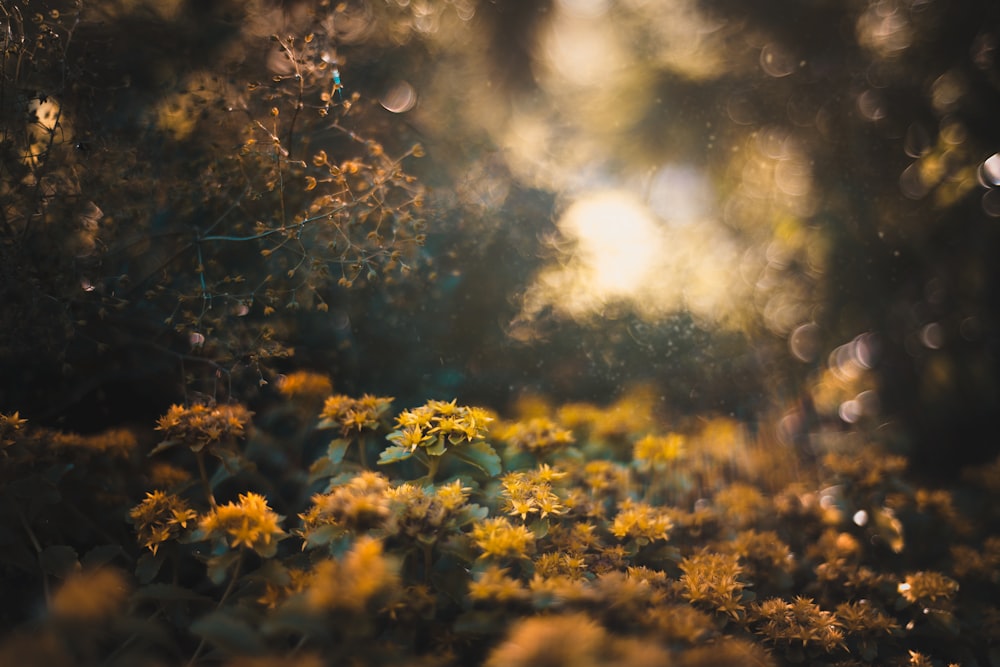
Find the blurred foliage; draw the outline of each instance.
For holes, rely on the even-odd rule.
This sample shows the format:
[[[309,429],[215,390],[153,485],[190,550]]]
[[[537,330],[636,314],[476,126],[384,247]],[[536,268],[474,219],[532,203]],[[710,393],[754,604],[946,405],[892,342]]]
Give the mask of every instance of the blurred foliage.
[[[333,83],[342,29],[354,9],[330,7],[290,35],[263,32],[286,22],[278,6],[110,3],[16,3],[4,6],[3,145],[3,365],[37,377],[38,388],[15,386],[15,372],[3,389],[2,402],[32,403],[44,382],[68,376],[66,396],[50,385],[43,390],[71,403],[102,384],[124,376],[129,383],[176,374],[170,385],[221,396],[231,393],[234,375],[271,379],[268,361],[293,354],[289,336],[295,309],[327,311],[335,288],[392,279],[411,271],[424,238],[423,189],[404,169],[404,159],[424,154],[419,144],[390,153],[376,137],[387,135],[369,102]],[[167,45],[155,35],[175,35]]]

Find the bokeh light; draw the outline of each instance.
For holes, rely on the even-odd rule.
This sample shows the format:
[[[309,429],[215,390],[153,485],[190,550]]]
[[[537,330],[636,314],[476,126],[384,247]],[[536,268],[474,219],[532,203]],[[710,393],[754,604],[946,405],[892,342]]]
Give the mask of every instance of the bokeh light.
[[[653,209],[627,190],[589,192],[573,202],[557,220],[564,241],[557,242],[559,260],[539,274],[527,292],[521,319],[530,319],[548,307],[583,321],[606,313],[609,306],[624,307],[650,320],[674,313],[687,312],[716,327],[737,321],[749,287],[740,279],[737,269],[740,249],[728,231],[710,218],[662,219],[655,215]],[[687,191],[694,197],[685,204],[683,191],[669,181],[667,174],[686,174],[682,171],[666,170],[659,173],[656,202],[672,191],[678,209],[692,215],[701,210],[698,187]]]

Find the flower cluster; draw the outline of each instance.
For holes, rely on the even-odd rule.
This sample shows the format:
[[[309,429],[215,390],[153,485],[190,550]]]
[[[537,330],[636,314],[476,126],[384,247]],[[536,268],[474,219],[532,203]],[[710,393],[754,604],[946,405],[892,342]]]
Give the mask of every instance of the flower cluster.
[[[166,414],[159,418],[156,429],[165,432],[166,441],[161,446],[180,443],[188,446],[195,452],[209,446],[243,436],[252,414],[246,407],[240,404],[210,406],[203,404],[195,404],[187,407],[175,404],[171,406]]]
[[[160,489],[146,494],[146,498],[129,512],[129,516],[137,531],[139,542],[155,555],[162,544],[178,538],[197,517],[197,512],[190,508],[185,500],[173,494],[168,494]]]
[[[396,585],[398,564],[384,554],[382,541],[364,535],[356,541],[342,559],[323,559],[301,580],[303,600],[307,610],[325,612],[338,610],[357,613],[364,610],[373,600],[394,589]]]
[[[514,422],[496,430],[495,437],[507,443],[515,449],[529,452],[538,457],[544,456],[551,452],[557,451],[573,443],[575,439],[571,431],[558,425],[555,421],[546,417],[536,417],[523,421]]]
[[[271,510],[265,498],[257,493],[249,492],[239,495],[238,502],[217,506],[200,519],[198,526],[200,533],[207,539],[233,548],[242,547],[253,550],[264,558],[275,555],[278,540],[285,534],[280,525],[283,518]]]
[[[17,435],[24,427],[28,420],[19,417],[19,412],[15,412],[9,415],[0,413],[0,447],[5,448],[14,443]]]
[[[522,558],[535,549],[535,535],[523,525],[515,525],[504,517],[493,517],[477,522],[473,525],[471,536],[475,544],[482,553],[479,558]]]
[[[669,433],[665,435],[646,435],[635,443],[633,453],[633,459],[638,466],[645,469],[662,469],[674,463],[683,456],[686,446],[686,436],[676,433]]]
[[[844,631],[848,649],[870,663],[878,655],[878,642],[888,636],[900,634],[900,626],[894,619],[875,606],[869,600],[863,599],[839,604],[835,609],[836,622]]]
[[[396,430],[386,438],[396,446],[413,451],[420,447],[430,456],[441,456],[446,450],[448,445],[455,445],[484,439],[488,431],[488,426],[495,418],[491,412],[483,408],[456,405],[456,400],[449,401],[431,400],[422,406],[401,412],[396,419]]]
[[[991,536],[986,539],[979,550],[967,545],[955,545],[951,547],[951,552],[954,563],[955,574],[959,577],[965,577],[974,578],[993,583],[1000,583],[1000,536]]]
[[[433,543],[477,518],[483,518],[486,514],[485,509],[467,502],[472,487],[463,486],[461,480],[454,480],[449,483],[426,488],[410,483],[404,483],[386,490],[385,497],[390,504],[393,514],[393,529],[394,533],[412,538],[425,545]]]
[[[739,564],[737,556],[704,551],[686,558],[679,564],[683,574],[680,581],[684,588],[684,596],[694,604],[705,609],[725,614],[735,619],[740,618],[743,613],[742,597],[745,584],[741,578],[743,570]]]
[[[619,504],[619,510],[615,517],[611,526],[611,531],[614,536],[620,539],[631,539],[642,545],[655,540],[668,540],[669,532],[673,525],[671,519],[662,509],[653,507],[645,503],[635,502],[627,499]]]
[[[530,596],[528,591],[520,579],[509,576],[506,570],[495,564],[490,564],[476,574],[474,580],[469,583],[469,597],[473,602],[508,603],[526,601]]]
[[[176,467],[193,457],[182,455],[174,463],[152,462],[139,477],[153,488],[129,513],[143,553],[136,561],[137,601],[169,610],[179,596],[196,611],[185,628],[215,650],[226,651],[236,638],[252,647],[258,634],[285,647],[291,639],[309,650],[335,650],[364,663],[370,650],[388,651],[370,660],[392,665],[396,645],[461,664],[498,664],[520,650],[496,630],[505,626],[520,639],[526,614],[539,619],[568,618],[601,641],[583,656],[605,665],[628,658],[637,664],[814,664],[818,666],[873,664],[947,664],[950,650],[966,664],[1000,623],[994,598],[1000,541],[970,519],[966,544],[926,549],[919,545],[921,522],[942,521],[966,508],[946,494],[892,482],[871,492],[864,470],[828,472],[839,483],[813,487],[798,482],[769,497],[747,467],[735,466],[707,476],[710,462],[721,462],[702,435],[683,434],[686,450],[673,461],[668,474],[656,474],[639,443],[658,451],[678,443],[648,430],[559,450],[548,463],[508,443],[505,473],[486,440],[489,415],[449,402],[434,401],[397,417],[398,432],[413,427],[445,448],[436,456],[420,445],[405,452],[434,472],[431,462],[445,462],[440,483],[432,475],[408,482],[404,467],[375,472],[328,451],[294,469],[298,477],[260,478],[269,454],[256,446],[223,459],[213,471],[199,464],[205,504],[195,508],[198,480]],[[299,517],[287,542],[283,520],[258,492],[221,505],[215,495],[242,484],[265,489]],[[906,546],[908,574],[879,564],[904,523],[914,536]],[[56,546],[39,559],[62,577],[80,568],[75,550]],[[661,477],[700,488],[682,503],[652,487]],[[557,655],[561,647],[543,626],[526,659]],[[211,584],[190,593],[174,582],[189,577],[203,567]],[[435,630],[433,646],[411,638],[416,627]],[[50,456],[70,453],[70,448],[43,445],[36,448]],[[382,418],[371,429],[375,438],[386,435],[390,425]],[[382,635],[394,637],[384,650],[371,648]],[[85,560],[116,557],[100,548]],[[450,463],[474,462],[484,475]],[[969,650],[954,641],[970,636]],[[719,438],[733,434],[719,426]]]
[[[311,507],[299,516],[302,521],[302,527],[299,533],[309,546],[315,542],[315,532],[326,527],[339,531],[350,531],[354,532],[369,531],[383,527],[391,517],[390,502],[385,492],[390,488],[389,480],[381,474],[372,472],[363,472],[343,484],[335,486],[325,493],[313,495]],[[331,531],[325,529],[323,537]]]
[[[752,605],[752,615],[757,625],[757,632],[774,644],[789,649],[795,648],[812,649],[828,653],[844,646],[843,634],[833,613],[822,609],[809,598],[797,596],[791,603],[776,597]]]
[[[749,484],[741,483],[734,483],[721,490],[715,495],[714,502],[720,513],[740,526],[750,525],[771,508],[771,504],[759,489]]]
[[[126,458],[131,455],[137,445],[136,435],[128,429],[111,429],[100,433],[89,435],[82,435],[71,433],[55,433],[50,440],[51,446],[55,449],[61,449],[92,454],[101,453],[107,454],[113,457]]]
[[[541,519],[551,515],[560,515],[567,511],[560,499],[552,490],[551,482],[565,477],[567,473],[558,471],[544,464],[530,471],[515,471],[505,474],[501,479],[502,488],[501,495],[504,500],[504,507],[508,515],[518,516],[525,521],[529,514],[537,514]]]
[[[390,397],[380,397],[366,394],[359,398],[354,398],[344,395],[332,395],[326,399],[320,414],[319,428],[326,428],[339,427],[343,434],[365,430],[374,430],[380,425],[382,417],[388,410],[394,398]]]
[[[283,376],[279,380],[277,384],[278,390],[284,397],[311,400],[327,396],[332,392],[333,386],[328,376],[310,371],[296,371]]]
[[[931,571],[922,571],[909,574],[905,577],[904,581],[899,583],[897,589],[899,594],[908,602],[925,607],[939,607],[949,602],[958,590],[959,586],[957,582],[939,572]]]

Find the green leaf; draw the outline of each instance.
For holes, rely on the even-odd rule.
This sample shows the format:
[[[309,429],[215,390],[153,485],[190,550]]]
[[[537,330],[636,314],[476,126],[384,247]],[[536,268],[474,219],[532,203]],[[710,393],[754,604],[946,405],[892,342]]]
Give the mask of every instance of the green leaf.
[[[328,418],[324,418],[318,422],[315,428],[318,429],[329,429],[340,425],[338,421]]]
[[[381,452],[378,462],[379,465],[383,465],[405,460],[411,457],[413,453],[409,448],[392,445]]]
[[[44,572],[58,577],[62,577],[69,573],[70,569],[74,569],[79,566],[77,552],[71,547],[63,545],[57,545],[44,548],[39,555],[39,561]]]
[[[304,537],[304,548],[313,548],[321,546],[325,546],[345,533],[345,529],[339,526],[328,524],[308,532]]]
[[[480,521],[486,518],[489,513],[489,508],[476,504],[466,504],[456,515],[454,520],[456,527],[460,527],[476,521]]]
[[[306,482],[311,485],[317,481],[331,477],[337,473],[337,466],[327,456],[321,456],[312,463],[309,469],[309,475]]]
[[[177,441],[168,439],[163,441],[159,443],[149,452],[147,456],[153,456],[161,452],[169,449],[180,443]]]
[[[155,555],[151,552],[147,552],[138,558],[135,572],[136,576],[140,583],[145,584],[154,580],[166,559],[161,555]]]
[[[457,447],[450,450],[457,458],[478,468],[489,476],[494,477],[498,476],[502,470],[501,459],[495,450],[486,441],[476,441],[464,446]]]
[[[331,441],[328,447],[327,456],[332,463],[340,463],[343,459],[349,446],[352,441],[342,438],[338,438]]]
[[[229,569],[235,565],[242,553],[239,550],[226,551],[220,555],[209,558],[207,562],[207,575],[212,582],[217,585],[221,585],[227,580]]]
[[[140,600],[173,601],[185,601],[212,602],[211,598],[197,593],[185,587],[171,584],[159,583],[155,583],[139,587],[135,593],[135,599]]]
[[[203,638],[211,644],[229,654],[258,654],[263,652],[265,648],[258,633],[245,621],[229,610],[222,609],[211,613],[195,621],[190,628],[193,633]]]
[[[446,450],[445,440],[443,438],[439,437],[433,445],[425,447],[425,452],[431,456],[440,456],[444,454]]]
[[[81,562],[84,566],[91,567],[99,567],[107,564],[118,557],[124,555],[124,549],[119,545],[114,544],[94,546],[82,557]]]

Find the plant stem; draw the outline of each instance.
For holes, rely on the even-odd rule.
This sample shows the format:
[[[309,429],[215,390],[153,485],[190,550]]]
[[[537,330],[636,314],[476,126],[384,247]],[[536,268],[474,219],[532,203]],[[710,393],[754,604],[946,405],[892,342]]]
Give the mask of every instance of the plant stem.
[[[359,435],[358,440],[358,444],[359,462],[362,468],[366,470],[370,469],[368,464],[366,451],[368,442],[368,435]]]
[[[427,462],[428,472],[426,476],[429,484],[433,484],[436,475],[440,466],[441,460],[441,456],[429,456]]]
[[[196,453],[196,458],[201,479],[207,499],[211,507],[215,508],[217,504],[213,495],[210,482],[208,478],[204,458],[204,454],[203,450],[198,450]]]
[[[234,589],[240,573],[244,555],[241,550],[235,564],[233,571],[226,589],[218,602],[216,606],[216,610],[220,609]],[[186,666],[193,667],[205,646],[206,640],[203,636]]]

